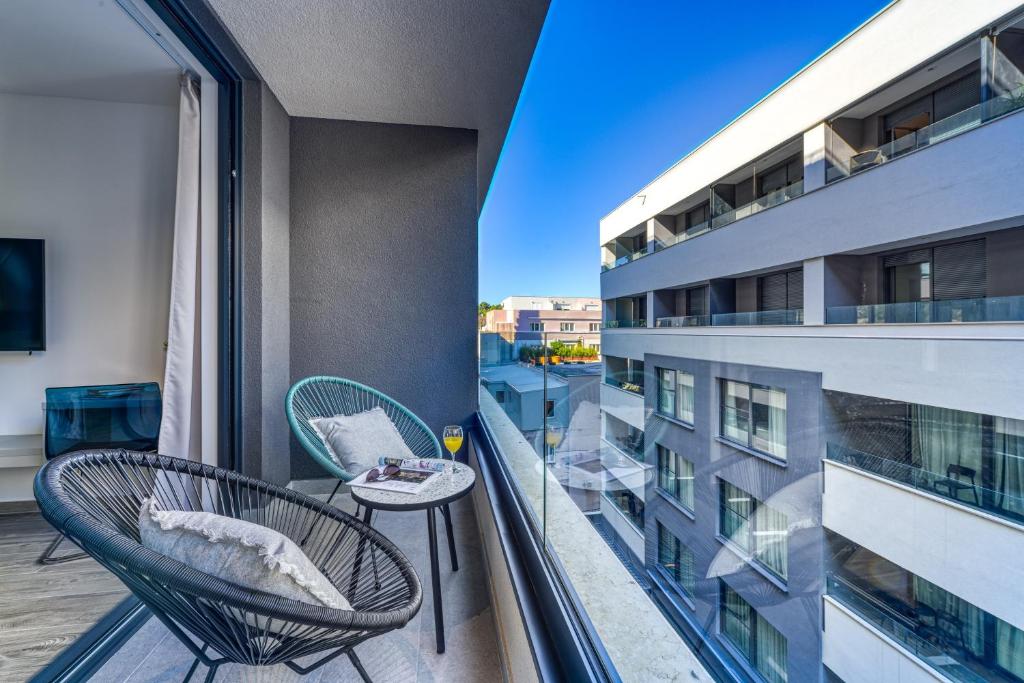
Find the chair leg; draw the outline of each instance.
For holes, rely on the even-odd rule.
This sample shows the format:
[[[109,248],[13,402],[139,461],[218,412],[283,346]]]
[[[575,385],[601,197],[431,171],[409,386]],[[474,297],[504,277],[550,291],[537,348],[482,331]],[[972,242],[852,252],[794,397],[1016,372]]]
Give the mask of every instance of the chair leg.
[[[210,667],[206,677],[203,683],[213,683],[219,664],[214,666]]]
[[[89,555],[84,552],[55,557],[53,554],[66,538],[62,533],[55,538],[40,557],[38,563],[44,565],[50,565],[59,564],[84,558]]]
[[[189,683],[191,680],[193,675],[201,662],[201,658],[197,656],[193,662],[190,668],[187,673],[183,683]],[[200,652],[204,654],[208,646],[207,644],[204,644]]]
[[[349,650],[347,654],[352,664],[359,674],[364,683],[372,683],[372,680],[363,667],[359,659],[353,650]]]
[[[336,495],[342,484],[342,480],[339,479],[334,489],[329,497],[327,501],[327,505],[331,505],[333,499],[335,495]]]
[[[449,554],[453,572],[457,572],[459,568],[458,563],[450,509],[448,504],[441,506],[441,511],[444,518],[446,531],[448,542]]]

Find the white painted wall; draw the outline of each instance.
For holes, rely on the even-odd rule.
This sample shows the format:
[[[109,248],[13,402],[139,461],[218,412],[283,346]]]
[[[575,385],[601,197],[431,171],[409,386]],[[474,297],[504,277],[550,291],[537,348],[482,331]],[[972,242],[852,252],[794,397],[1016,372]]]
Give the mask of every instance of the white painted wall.
[[[644,397],[639,395],[602,383],[600,390],[601,409],[605,412],[642,431],[645,427],[644,412]],[[639,356],[632,357],[643,358],[642,351]]]
[[[958,0],[901,0],[892,4],[793,77],[610,213],[600,222],[600,241],[602,245],[789,139],[802,134],[863,96],[868,94],[1018,8],[1020,0],[988,0],[984,2],[962,2]]]
[[[825,596],[824,604],[823,662],[846,683],[933,683],[947,680],[922,663],[901,647],[829,597]]]
[[[1017,627],[1024,628],[1024,566],[1016,559],[1024,556],[1024,527],[1016,525],[878,477],[826,460],[823,502],[823,522],[824,526]],[[988,563],[992,563],[993,571],[979,571]]]
[[[45,387],[163,380],[169,295],[177,146],[177,107],[0,94],[0,236],[46,239],[47,351],[33,354],[0,352],[0,434],[42,433],[44,392]]]

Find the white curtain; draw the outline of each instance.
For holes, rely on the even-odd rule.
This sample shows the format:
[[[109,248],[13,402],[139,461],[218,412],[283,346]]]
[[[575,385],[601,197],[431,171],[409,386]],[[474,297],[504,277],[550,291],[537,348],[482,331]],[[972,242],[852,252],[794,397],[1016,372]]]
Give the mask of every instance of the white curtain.
[[[912,408],[912,448],[915,461],[925,470],[941,477],[945,477],[949,465],[954,464],[973,469],[976,474],[976,483],[980,484],[982,469],[982,420],[979,414],[915,404]],[[965,494],[964,499],[973,501],[973,494]]]
[[[198,86],[190,77],[182,75],[180,95],[178,159],[172,273],[167,355],[163,392],[163,414],[159,440],[159,453],[201,462],[200,363],[199,345],[200,341],[199,273],[200,245],[200,109]]]

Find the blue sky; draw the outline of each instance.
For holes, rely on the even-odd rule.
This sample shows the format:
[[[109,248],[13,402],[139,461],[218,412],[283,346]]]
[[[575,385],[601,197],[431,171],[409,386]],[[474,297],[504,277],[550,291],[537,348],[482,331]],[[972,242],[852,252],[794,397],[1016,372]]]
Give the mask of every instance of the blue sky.
[[[495,302],[511,294],[598,296],[600,259],[598,221],[609,211],[884,6],[885,0],[845,0],[835,3],[794,0],[786,3],[630,2],[623,0],[553,0],[480,220],[480,299]]]

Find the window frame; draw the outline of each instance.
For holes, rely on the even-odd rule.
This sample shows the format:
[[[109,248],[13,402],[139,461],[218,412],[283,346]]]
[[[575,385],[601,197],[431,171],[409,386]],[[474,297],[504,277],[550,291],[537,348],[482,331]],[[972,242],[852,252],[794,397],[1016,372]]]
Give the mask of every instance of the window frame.
[[[761,632],[762,625],[775,632],[785,644],[786,665],[783,680],[788,681],[788,640],[782,632],[773,625],[737,591],[719,577],[718,603],[716,612],[718,619],[718,634],[727,644],[730,650],[741,658],[743,664],[756,674],[759,679],[766,681],[774,680],[762,670],[758,659],[759,649],[758,640],[766,635]],[[733,618],[744,622],[748,642],[746,648],[732,638],[726,628],[726,612]],[[727,606],[727,595],[731,593],[745,608],[745,615],[741,616]]]
[[[782,463],[788,463],[788,449],[789,417],[787,391],[781,388],[750,382],[719,378],[719,423],[718,436],[723,440],[760,455]],[[760,405],[767,405],[770,425],[772,395],[781,394],[785,406],[783,410],[785,414],[784,421],[785,427],[782,431],[783,441],[780,448],[774,452],[755,445],[755,390],[767,392],[769,403]],[[728,406],[726,399],[739,394],[729,394],[729,384],[746,388],[745,398],[746,407]],[[731,427],[738,432],[745,431],[745,440],[726,432]],[[736,419],[730,422],[727,413],[730,409],[736,413]],[[746,429],[740,429],[741,415]]]
[[[659,519],[656,523],[657,527],[656,565],[666,576],[674,587],[688,601],[690,608],[694,608],[693,602],[696,594],[696,582],[695,559],[693,550],[668,529]],[[672,541],[672,557],[675,570],[663,563],[663,541],[666,536]],[[683,563],[684,550],[688,557],[688,564]],[[684,567],[687,569],[687,576],[682,576]]]
[[[560,332],[575,332],[575,322],[560,322]]]
[[[717,536],[722,541],[739,550],[745,561],[759,571],[768,575],[784,588],[788,585],[789,551],[789,519],[787,514],[762,501],[754,495],[724,479],[719,478],[718,493]],[[763,539],[767,533],[774,532],[776,538],[779,534],[779,530],[762,528],[767,516],[761,511],[761,507],[780,517],[785,522],[781,541],[775,540],[766,543]],[[763,559],[775,543],[783,543],[782,554],[784,567],[780,568],[771,565]],[[749,499],[749,509],[746,515],[727,506],[732,500],[726,487],[733,490],[732,497],[740,493]],[[729,513],[741,519],[732,533],[726,534],[725,513]],[[735,533],[744,528],[745,524],[746,533]]]
[[[660,444],[656,444],[657,457],[656,488],[677,503],[685,510],[693,514],[695,510],[695,470],[693,462],[683,457],[673,450]],[[681,462],[689,465],[689,477],[684,477],[678,466]],[[688,494],[684,499],[682,482],[688,480]],[[675,484],[670,488],[665,486],[666,480],[670,480]]]

